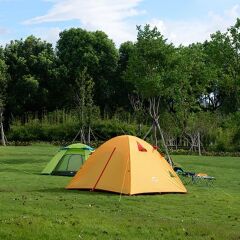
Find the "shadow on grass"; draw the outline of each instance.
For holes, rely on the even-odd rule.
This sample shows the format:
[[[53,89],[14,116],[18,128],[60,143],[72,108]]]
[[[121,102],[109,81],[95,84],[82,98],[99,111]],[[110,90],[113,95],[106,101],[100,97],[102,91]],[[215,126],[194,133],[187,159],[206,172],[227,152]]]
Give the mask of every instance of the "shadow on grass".
[[[30,164],[35,163],[41,163],[44,161],[41,159],[35,159],[37,160],[23,158],[19,158],[17,159],[11,159],[1,160],[0,163],[7,164],[19,164],[32,163]]]
[[[8,168],[0,168],[0,172],[9,172],[7,173],[14,172],[19,172],[19,170],[18,169]]]
[[[67,189],[59,187],[57,188],[58,187],[54,188],[48,188],[44,189],[32,190],[35,192],[40,192],[45,193],[43,192],[48,193],[64,193],[62,192],[66,193],[67,191]]]
[[[19,169],[13,168],[0,168],[0,172],[3,173],[18,173],[32,175],[42,175],[38,172],[35,172],[27,171]]]
[[[89,189],[68,189],[62,187],[58,188],[50,188],[44,189],[34,190],[35,192],[50,193],[62,193],[66,194],[70,193],[82,195],[95,196],[108,196],[108,197],[112,196],[119,197],[120,195],[123,197],[130,197],[132,200],[135,197],[153,196],[170,195],[175,195],[173,194],[180,195],[185,195],[185,193],[172,193],[174,192],[168,193],[161,193],[159,192],[135,194],[130,196],[131,195],[126,194],[122,194],[115,192],[111,192],[102,190],[98,190],[92,191]]]
[[[120,194],[111,192],[103,191],[92,191],[87,189],[81,190],[75,190],[71,189],[71,190],[64,188],[47,188],[45,189],[34,190],[35,192],[48,193],[63,193],[65,194],[70,193],[82,195],[86,195],[97,196],[95,195],[104,196],[117,196]]]

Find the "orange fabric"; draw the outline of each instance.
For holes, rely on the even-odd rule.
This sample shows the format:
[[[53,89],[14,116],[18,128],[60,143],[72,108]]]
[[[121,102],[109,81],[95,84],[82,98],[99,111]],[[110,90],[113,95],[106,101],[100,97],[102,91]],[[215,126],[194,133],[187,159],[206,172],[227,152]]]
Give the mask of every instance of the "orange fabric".
[[[103,144],[91,155],[68,185],[66,189],[96,189],[122,193],[127,194],[151,193],[156,192],[177,192],[186,193],[187,191],[178,176],[165,159],[160,155],[158,151],[154,150],[152,146],[143,140],[133,136],[123,135],[111,139]],[[139,151],[139,144],[144,150],[146,151]]]
[[[116,147],[115,147],[108,160],[101,173],[97,181],[92,190],[94,190],[96,187],[104,172],[108,164],[112,157],[112,156],[116,149]]]
[[[196,174],[196,176],[209,176],[207,174],[203,173],[200,173]]]

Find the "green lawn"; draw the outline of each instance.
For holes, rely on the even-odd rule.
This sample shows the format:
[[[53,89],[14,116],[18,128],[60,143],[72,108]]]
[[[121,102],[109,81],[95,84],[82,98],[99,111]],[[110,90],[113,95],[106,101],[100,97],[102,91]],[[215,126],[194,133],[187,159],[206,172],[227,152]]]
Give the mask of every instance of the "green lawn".
[[[129,196],[122,196],[121,201],[118,194],[102,192],[76,191],[65,190],[64,188],[71,179],[70,177],[48,176],[38,175],[45,165],[56,152],[58,148],[50,145],[36,145],[24,147],[0,147],[0,240],[26,239],[65,239],[69,240],[86,239],[172,239],[212,239],[219,240],[240,239],[240,158],[224,157],[172,156],[174,160],[183,166],[188,171],[205,172],[217,178],[212,188],[203,184],[187,184],[188,194],[164,194]]]

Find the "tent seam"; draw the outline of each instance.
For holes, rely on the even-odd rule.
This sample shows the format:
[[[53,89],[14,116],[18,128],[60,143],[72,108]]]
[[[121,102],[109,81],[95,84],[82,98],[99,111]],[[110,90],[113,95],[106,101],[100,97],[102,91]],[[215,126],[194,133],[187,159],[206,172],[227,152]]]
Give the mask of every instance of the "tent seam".
[[[129,179],[129,193],[131,196],[132,184],[132,180],[131,173],[132,175],[131,170],[131,158],[130,149],[131,151],[130,146],[130,136],[126,136],[128,137],[128,144],[129,152],[128,150],[129,154],[128,160],[129,162],[129,172],[130,170]]]

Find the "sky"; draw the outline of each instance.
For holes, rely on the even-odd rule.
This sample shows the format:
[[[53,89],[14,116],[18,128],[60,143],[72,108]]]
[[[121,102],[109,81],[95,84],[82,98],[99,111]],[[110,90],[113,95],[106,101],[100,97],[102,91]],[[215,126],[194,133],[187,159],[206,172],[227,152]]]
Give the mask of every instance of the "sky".
[[[34,35],[55,45],[59,37],[59,33],[64,30],[74,27],[79,27],[91,31],[102,30],[115,42],[117,46],[126,41],[135,41],[137,33],[136,29],[136,25],[142,25],[149,24],[157,27],[164,37],[177,46],[180,44],[187,45],[196,42],[202,42],[209,38],[211,34],[219,30],[224,32],[231,26],[235,24],[237,17],[240,17],[240,0],[0,0],[0,45],[3,46],[13,40],[23,39],[30,35]]]

